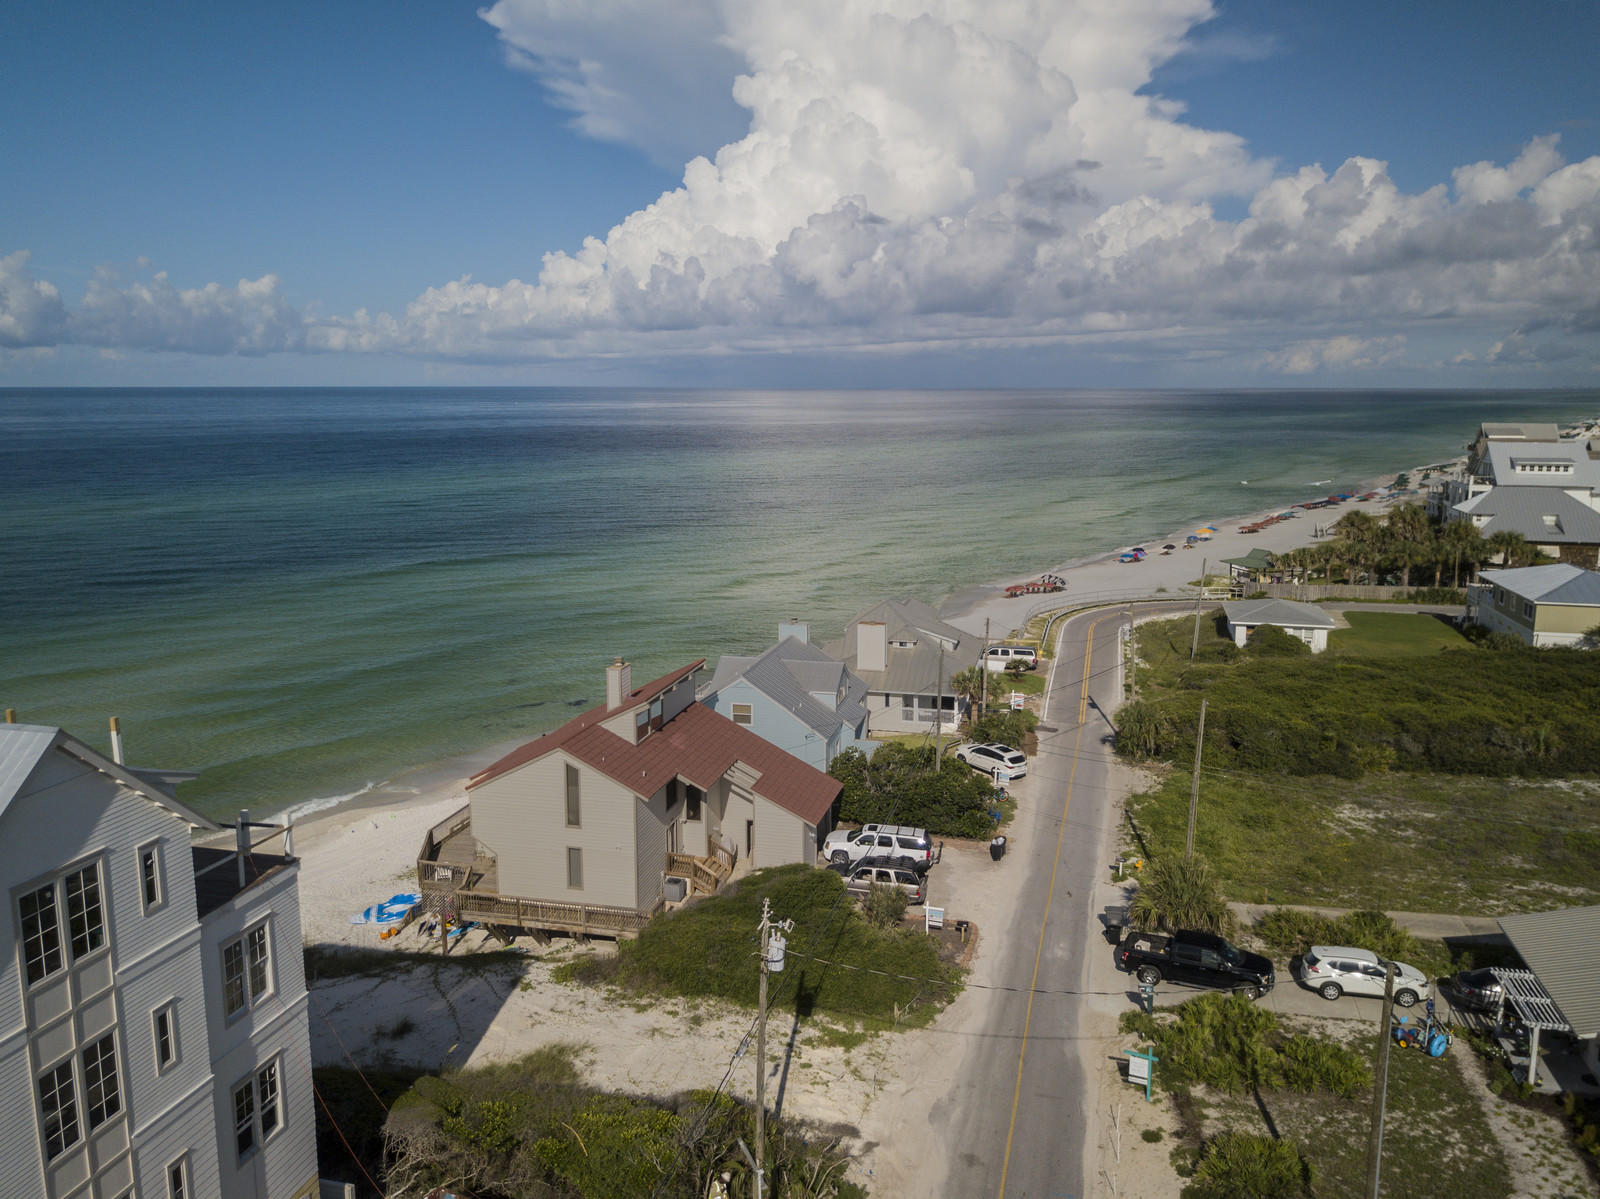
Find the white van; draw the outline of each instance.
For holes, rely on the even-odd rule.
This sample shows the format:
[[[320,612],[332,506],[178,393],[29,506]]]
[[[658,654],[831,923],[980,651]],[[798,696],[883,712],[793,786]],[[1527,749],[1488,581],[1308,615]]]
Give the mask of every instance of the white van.
[[[1034,648],[1025,646],[1003,645],[996,645],[986,648],[984,655],[985,667],[992,672],[1001,672],[1013,661],[1022,661],[1028,670],[1036,670],[1038,663],[1038,654]]]

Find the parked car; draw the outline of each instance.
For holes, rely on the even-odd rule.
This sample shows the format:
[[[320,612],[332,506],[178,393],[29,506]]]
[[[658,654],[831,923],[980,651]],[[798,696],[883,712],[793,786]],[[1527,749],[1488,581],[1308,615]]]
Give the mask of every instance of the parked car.
[[[1300,958],[1295,975],[1306,986],[1319,992],[1325,999],[1335,1000],[1345,993],[1381,997],[1385,994],[1387,960],[1368,950],[1341,946],[1314,946]],[[1428,978],[1415,968],[1395,961],[1396,973],[1393,997],[1398,1006],[1407,1008],[1432,994]]]
[[[984,653],[984,663],[987,669],[992,672],[1002,671],[1012,662],[1021,661],[1028,670],[1036,670],[1038,665],[1038,654],[1034,648],[1025,646],[1003,645],[995,645],[987,648]]]
[[[1499,1011],[1504,995],[1504,988],[1487,967],[1460,972],[1446,982],[1452,1004],[1460,1008],[1491,1013]]]
[[[869,857],[881,858],[908,869],[924,872],[933,865],[934,855],[932,844],[924,829],[906,826],[867,824],[856,830],[835,830],[825,838],[821,852],[830,862],[854,865]]]
[[[1120,970],[1134,974],[1140,982],[1152,986],[1165,979],[1206,987],[1241,991],[1252,1001],[1275,986],[1275,971],[1272,962],[1265,957],[1236,948],[1219,935],[1196,931],[1153,933],[1134,930],[1126,933],[1119,945],[1115,962]]]
[[[846,877],[846,887],[848,892],[858,898],[865,898],[874,885],[896,886],[906,893],[908,904],[921,905],[925,899],[925,879],[916,871],[904,867],[876,864],[856,866]]]
[[[1025,755],[1012,747],[998,743],[966,743],[954,749],[954,757],[976,769],[990,774],[998,781],[1024,777],[1027,773],[1027,759]]]

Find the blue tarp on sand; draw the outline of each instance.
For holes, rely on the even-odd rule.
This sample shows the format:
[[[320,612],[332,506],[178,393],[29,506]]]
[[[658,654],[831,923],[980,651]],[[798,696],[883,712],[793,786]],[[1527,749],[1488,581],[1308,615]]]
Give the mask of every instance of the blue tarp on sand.
[[[418,893],[401,893],[393,896],[388,900],[371,906],[351,917],[351,924],[392,924],[403,920],[421,900],[422,896]]]

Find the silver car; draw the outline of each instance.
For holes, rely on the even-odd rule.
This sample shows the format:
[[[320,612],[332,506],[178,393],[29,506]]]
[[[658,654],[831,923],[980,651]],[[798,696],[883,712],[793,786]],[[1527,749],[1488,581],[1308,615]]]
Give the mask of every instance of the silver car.
[[[1382,998],[1385,992],[1387,960],[1368,950],[1342,946],[1314,946],[1301,957],[1295,975],[1305,985],[1319,992],[1325,999],[1335,1000],[1345,993]],[[1431,984],[1425,975],[1408,964],[1394,962],[1396,973],[1394,985],[1394,1003],[1406,1009],[1431,995]]]

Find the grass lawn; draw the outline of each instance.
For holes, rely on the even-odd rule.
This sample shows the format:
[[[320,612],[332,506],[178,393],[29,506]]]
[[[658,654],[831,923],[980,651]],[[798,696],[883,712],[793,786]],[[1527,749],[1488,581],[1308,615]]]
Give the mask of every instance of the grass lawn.
[[[1426,613],[1348,612],[1344,615],[1351,627],[1331,631],[1329,639],[1329,649],[1340,653],[1370,656],[1433,654],[1442,649],[1466,649],[1471,644],[1452,626],[1444,620]]]
[[[1455,1199],[1460,1196],[1497,1199],[1512,1195],[1514,1188],[1508,1164],[1461,1069],[1449,1056],[1436,1060],[1414,1050],[1395,1049],[1390,1053],[1380,1192],[1410,1199]],[[1223,1129],[1281,1136],[1296,1142],[1313,1169],[1312,1195],[1324,1197],[1365,1195],[1372,1094],[1370,1089],[1348,1100],[1323,1092],[1263,1091],[1259,1108],[1253,1096],[1215,1096],[1208,1093],[1203,1123],[1207,1136]],[[1460,1042],[1450,1049],[1451,1055],[1471,1052]],[[1313,1032],[1284,1020],[1286,1030]],[[1370,1035],[1354,1046],[1363,1050],[1373,1042]]]
[[[1234,900],[1487,915],[1600,903],[1600,781],[1508,780],[1420,774],[1372,774],[1357,780],[1202,771],[1195,848],[1210,862],[1225,896]],[[1188,771],[1173,769],[1158,788],[1129,799],[1130,839],[1139,857],[1181,852],[1185,842],[1190,786]]]
[[[1037,670],[1023,673],[1014,677],[1004,672],[991,673],[989,682],[990,696],[999,695],[1009,695],[1013,690],[1029,696],[1041,695],[1045,692],[1048,672],[1046,668],[1042,667]]]

